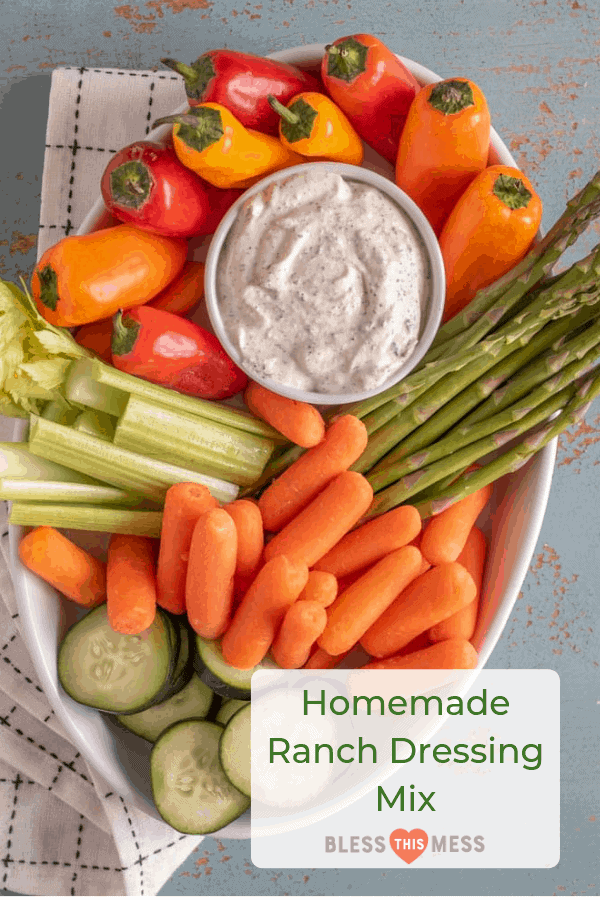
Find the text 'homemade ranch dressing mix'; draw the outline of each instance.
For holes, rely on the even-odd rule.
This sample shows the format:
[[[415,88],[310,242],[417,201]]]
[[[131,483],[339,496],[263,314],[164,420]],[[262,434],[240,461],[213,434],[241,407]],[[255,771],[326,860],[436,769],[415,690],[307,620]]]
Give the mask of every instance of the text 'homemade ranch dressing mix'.
[[[217,275],[217,293],[224,327],[250,373],[299,390],[329,393],[372,390],[388,382],[415,349],[430,287],[426,251],[405,213],[378,188],[345,179],[333,172],[298,173],[257,193],[243,205],[221,253]]]

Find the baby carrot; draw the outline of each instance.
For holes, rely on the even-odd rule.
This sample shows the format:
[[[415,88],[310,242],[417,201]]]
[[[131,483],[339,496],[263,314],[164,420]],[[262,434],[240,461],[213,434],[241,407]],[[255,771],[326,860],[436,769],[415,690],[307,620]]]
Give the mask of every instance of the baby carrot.
[[[325,423],[319,411],[310,404],[281,396],[254,382],[250,381],[244,393],[244,400],[250,411],[265,421],[294,443],[303,448],[311,448],[321,442],[325,433]]]
[[[349,468],[364,451],[368,439],[366,427],[357,417],[347,415],[339,418],[327,429],[324,439],[319,445],[311,449],[297,460],[266,489],[259,500],[265,530],[277,532],[286,525],[323,490],[333,478]]]
[[[272,655],[276,663],[283,668],[300,668],[307,662],[313,642],[321,635],[327,623],[327,613],[324,607],[317,601],[307,601],[300,603],[296,602],[286,612],[282,623],[271,649]]]
[[[435,643],[452,638],[462,638],[470,640],[475,630],[478,611],[478,606],[482,583],[487,550],[485,537],[479,529],[475,527],[470,532],[463,550],[457,560],[469,573],[475,582],[477,593],[474,601],[451,616],[429,629],[428,636],[430,641]]]
[[[335,667],[341,660],[345,658],[347,654],[345,653],[334,656],[330,656],[324,649],[318,648],[312,652],[308,660],[303,667],[305,669],[330,669]]]
[[[235,613],[231,624],[222,639],[222,652],[225,659],[230,665],[243,669],[250,669],[257,665],[267,653],[288,608],[294,603],[305,586],[308,578],[308,570],[305,565],[288,560],[285,556],[276,556],[267,562],[260,570]]]
[[[407,655],[399,655],[371,662],[361,668],[365,669],[474,669],[477,664],[477,653],[471,644],[466,640],[458,638],[444,641]]]
[[[318,640],[319,646],[330,654],[335,655],[349,651],[357,641],[362,641],[362,636],[379,618],[395,599],[415,578],[420,568],[422,556],[415,547],[403,547],[389,554],[377,563],[341,595],[330,609],[326,628]]]
[[[150,538],[131,535],[115,534],[111,536],[108,550],[107,573],[107,612],[109,624],[114,631],[126,634],[138,634],[150,627],[155,618],[157,597],[155,555],[155,542]]]
[[[330,573],[313,570],[309,572],[308,582],[297,600],[302,601],[318,602],[324,608],[329,607],[336,599],[338,592],[338,583],[336,577]]]
[[[347,575],[375,562],[395,550],[411,542],[421,531],[421,518],[415,507],[406,505],[391,510],[349,533],[330,551],[315,564],[315,568],[321,571],[330,572],[338,577]]]
[[[194,528],[190,548],[186,584],[186,606],[189,623],[196,633],[207,639],[213,639],[221,636],[229,624],[233,599],[233,584],[237,555],[237,538],[234,520],[223,508],[209,510],[200,516]]]
[[[458,501],[431,518],[423,533],[421,544],[421,550],[426,559],[434,565],[455,561],[463,550],[468,536],[478,517],[488,502],[494,485],[490,484],[478,490]]]
[[[106,568],[105,564],[72,542],[59,531],[51,527],[41,526],[34,529],[21,539],[18,550],[20,559],[25,566],[47,582],[69,599],[84,607],[90,609],[102,603],[106,598]]]
[[[361,638],[361,643],[368,654],[381,658],[394,654],[431,627],[471,603],[476,597],[476,587],[472,577],[461,564],[454,562],[433,567],[415,579],[386,610]]]
[[[179,483],[170,487],[166,493],[162,523],[157,571],[157,601],[160,606],[175,614],[183,614],[185,610],[185,586],[189,551],[194,527],[200,515],[218,504],[205,486],[193,483]]]
[[[234,521],[237,534],[237,554],[235,574],[238,579],[253,579],[259,567],[264,546],[264,536],[262,518],[260,511],[256,503],[251,500],[241,499],[228,504],[224,508]]]
[[[305,508],[282,529],[265,547],[265,559],[269,560],[278,555],[285,555],[291,561],[304,564],[311,567],[343,537],[356,523],[369,507],[372,500],[373,492],[369,482],[357,472],[344,471],[332,480],[324,490]]]

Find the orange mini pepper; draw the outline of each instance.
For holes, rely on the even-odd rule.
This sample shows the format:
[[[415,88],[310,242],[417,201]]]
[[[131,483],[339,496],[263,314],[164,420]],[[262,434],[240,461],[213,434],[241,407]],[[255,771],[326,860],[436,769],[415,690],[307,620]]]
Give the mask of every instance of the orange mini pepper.
[[[285,106],[271,95],[268,102],[280,116],[279,133],[281,142],[287,147],[306,157],[313,157],[356,165],[362,165],[364,154],[362,141],[347,117],[332,100],[323,94],[315,92],[304,92],[297,95]]]
[[[143,304],[154,298],[182,271],[187,255],[187,241],[141,230],[129,225],[122,224],[84,235],[67,236],[46,251],[34,269],[31,284],[33,298],[41,315],[53,325],[71,327],[107,318],[120,310]]]
[[[485,97],[477,85],[465,78],[453,78],[423,87],[412,102],[400,140],[396,165],[396,184],[410,196],[427,217],[434,231],[438,235],[454,206],[475,176],[486,167],[490,140],[490,114]]]
[[[277,138],[244,127],[227,108],[217,103],[204,103],[189,109],[187,113],[166,117],[157,121],[155,125],[173,123],[173,145],[179,160],[186,166],[214,186],[222,188],[238,187],[245,188],[250,186],[262,177],[272,172],[304,162],[304,158],[285,147]]]
[[[446,272],[446,298],[443,321],[450,319],[464,308],[480,289],[487,286],[506,273],[524,257],[534,239],[542,219],[542,203],[530,181],[518,169],[497,164],[487,168],[475,177],[454,208],[442,230],[439,240]]]

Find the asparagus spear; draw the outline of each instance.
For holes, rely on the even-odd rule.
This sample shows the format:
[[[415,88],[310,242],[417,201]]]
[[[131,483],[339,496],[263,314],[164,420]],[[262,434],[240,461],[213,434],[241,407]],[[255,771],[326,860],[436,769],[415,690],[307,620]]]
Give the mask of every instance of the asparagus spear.
[[[419,427],[414,427],[406,440],[402,440],[376,465],[375,470],[395,462],[428,446],[437,440],[465,416],[469,411],[473,410],[499,386],[533,360],[543,351],[562,337],[599,315],[595,308],[585,307],[573,317],[564,317],[547,325],[523,347],[503,357],[480,377],[477,371],[473,371],[475,378],[469,381],[463,390],[465,379],[457,378],[439,383],[424,396],[429,405],[424,411],[434,410],[429,416]],[[556,353],[550,358],[552,367],[568,357],[568,350],[566,356]],[[600,339],[600,321],[592,330],[596,344]],[[403,416],[403,431],[407,429],[409,408]],[[373,441],[378,440],[375,434]]]
[[[515,447],[474,471],[461,475],[446,491],[417,506],[423,518],[436,514],[474,491],[519,468],[550,440],[585,415],[592,399],[600,393],[600,370],[596,369],[592,376],[580,382],[562,411],[552,422],[547,422],[528,436]],[[404,479],[376,495],[370,508],[362,521],[367,521],[403,503],[417,492],[448,474],[461,468],[482,458],[522,432],[511,431],[496,434],[477,442],[478,447],[472,444],[464,450]],[[561,395],[562,402],[565,403],[565,396],[573,389],[565,388]],[[526,416],[521,423],[532,423],[533,417]],[[473,455],[476,448],[479,456]],[[460,457],[460,465],[456,464]]]
[[[564,431],[584,418],[593,400],[600,392],[600,377],[596,376],[585,382],[563,412],[550,423],[541,427],[515,447],[478,469],[462,476],[455,482],[450,490],[416,507],[423,518],[439,513],[459,500],[507,474],[515,472],[524,465],[544,446]],[[372,517],[370,510],[364,519]]]
[[[491,434],[509,429],[512,425],[537,410],[537,421],[532,421],[531,425],[540,423],[555,410],[547,411],[545,404],[553,399],[576,380],[582,378],[596,365],[598,348],[594,347],[581,359],[574,357],[571,363],[526,394],[522,399],[506,409],[484,419],[472,426],[461,423],[438,442],[385,467],[378,467],[367,476],[374,490],[378,491],[417,470],[422,469]]]

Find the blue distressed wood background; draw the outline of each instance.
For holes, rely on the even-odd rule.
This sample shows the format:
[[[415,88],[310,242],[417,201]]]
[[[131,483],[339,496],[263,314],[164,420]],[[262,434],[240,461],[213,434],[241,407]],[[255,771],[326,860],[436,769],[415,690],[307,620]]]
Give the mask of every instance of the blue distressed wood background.
[[[0,277],[27,276],[34,265],[50,72],[56,65],[151,68],[166,54],[189,62],[206,49],[227,46],[261,54],[305,43],[330,41],[339,36],[364,31],[374,33],[398,53],[421,62],[443,76],[466,75],[477,81],[487,96],[495,126],[544,199],[546,229],[562,211],[565,201],[600,167],[600,3],[595,0],[421,0],[417,3],[364,0],[153,0],[115,5],[109,0],[2,0],[0,46]],[[514,613],[490,662],[493,667],[553,668],[560,673],[562,685],[562,860],[551,870],[411,871],[260,870],[250,862],[250,842],[206,840],[162,889],[162,895],[374,895],[433,894],[598,895],[600,884],[600,655],[598,601],[598,553],[600,529],[600,404],[593,406],[582,426],[562,436],[549,506],[536,553]],[[593,228],[577,248],[581,255],[597,241],[599,228]]]

